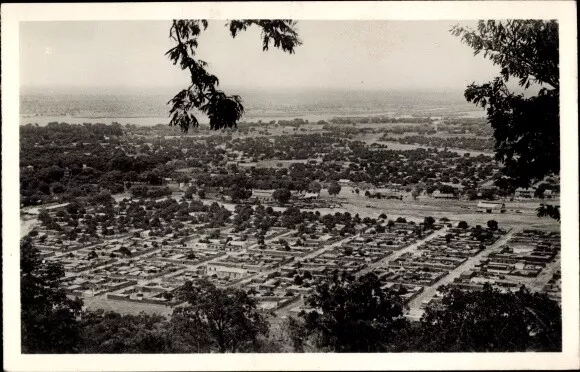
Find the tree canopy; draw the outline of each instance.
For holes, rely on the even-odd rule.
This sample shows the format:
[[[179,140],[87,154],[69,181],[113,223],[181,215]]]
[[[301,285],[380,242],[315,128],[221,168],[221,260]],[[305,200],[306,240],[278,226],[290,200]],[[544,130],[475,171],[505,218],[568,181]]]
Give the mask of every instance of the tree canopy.
[[[421,320],[419,333],[415,339],[416,344],[411,349],[422,351],[457,352],[461,351],[480,352],[525,351],[561,351],[561,334],[562,330],[560,306],[543,294],[533,293],[523,287],[516,291],[503,293],[487,284],[482,291],[465,291],[457,289],[442,288],[443,296],[441,308],[428,308]]]
[[[403,316],[403,303],[397,294],[389,290],[382,289],[379,278],[372,272],[357,279],[335,276],[330,280],[317,285],[315,292],[305,301],[310,307],[320,309],[321,313],[314,311],[302,314],[304,321],[302,335],[314,336],[317,347],[338,352],[367,352],[380,351],[395,331],[405,323]]]
[[[196,116],[196,110],[208,116],[211,129],[217,130],[236,126],[244,111],[241,97],[236,95],[229,95],[218,89],[219,83],[218,77],[207,71],[208,63],[196,57],[199,34],[208,27],[208,20],[173,20],[170,30],[170,38],[176,42],[176,46],[167,51],[166,55],[170,58],[174,65],[179,65],[182,70],[188,70],[191,76],[191,81],[189,86],[178,93],[168,102],[172,106],[170,110],[170,125],[180,127],[183,132],[187,132],[189,128],[198,126],[199,122]],[[239,33],[254,25],[261,28],[262,44],[262,50],[267,51],[271,44],[285,52],[292,54],[295,47],[302,44],[296,31],[296,22],[291,20],[234,20],[227,23],[232,37],[236,37]]]
[[[474,49],[474,54],[482,53],[495,64],[501,67],[500,75],[491,82],[478,85],[474,83],[468,86],[464,95],[468,101],[487,109],[488,121],[494,131],[496,159],[504,164],[503,171],[504,177],[516,186],[528,187],[530,183],[542,180],[546,176],[558,174],[560,170],[559,93],[559,64],[558,25],[556,21],[527,20],[509,20],[505,21],[479,21],[476,30],[456,26],[452,31],[453,35],[460,36],[462,41]],[[539,88],[538,95],[528,97],[510,91],[507,85],[510,78],[516,78],[520,87],[530,96],[530,86],[535,85]]]
[[[290,200],[291,196],[291,192],[287,189],[278,189],[273,192],[272,196],[278,203],[283,204],[287,203]]]
[[[368,274],[357,280],[337,277],[317,285],[315,292],[305,302],[318,310],[299,314],[302,319],[290,317],[286,323],[289,339],[295,351],[302,352],[306,350],[337,352],[487,352],[560,351],[562,347],[561,307],[544,294],[534,293],[523,287],[513,291],[501,291],[486,284],[482,290],[469,291],[443,286],[438,289],[443,298],[434,305],[429,305],[419,322],[411,322],[402,317],[403,304],[399,295],[405,292],[403,286],[396,291],[381,289],[379,279],[373,274]]]
[[[23,353],[68,353],[76,351],[79,340],[79,330],[76,318],[80,313],[82,308],[82,301],[69,299],[60,285],[60,281],[65,275],[62,265],[55,263],[47,263],[42,260],[37,249],[33,247],[29,239],[25,238],[21,241],[20,250],[21,254],[20,263],[21,317],[21,331],[22,336],[21,347]]]
[[[269,327],[267,321],[257,312],[255,301],[250,298],[247,293],[241,290],[232,288],[223,289],[219,288],[207,281],[201,281],[197,283],[188,282],[179,290],[178,298],[187,302],[187,306],[175,308],[172,320],[188,321],[191,338],[196,340],[195,345],[197,345],[201,334],[207,335],[202,340],[209,340],[208,344],[215,344],[221,353],[229,352],[246,351],[256,345],[260,335],[264,336],[268,334]]]
[[[106,312],[100,310],[96,311],[83,313],[81,323],[81,352],[102,354],[117,353],[150,353],[181,352],[173,350],[173,344],[177,344],[182,340],[180,333],[176,332],[172,323],[169,327],[164,316],[141,313],[137,315],[124,315],[114,312]]]
[[[328,193],[331,195],[337,195],[340,193],[341,189],[341,187],[339,183],[334,181],[328,187]]]

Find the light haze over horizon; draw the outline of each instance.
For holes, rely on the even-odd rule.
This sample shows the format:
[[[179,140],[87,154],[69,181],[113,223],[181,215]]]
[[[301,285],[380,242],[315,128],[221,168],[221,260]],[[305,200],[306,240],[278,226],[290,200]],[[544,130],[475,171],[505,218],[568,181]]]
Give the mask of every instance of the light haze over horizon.
[[[271,46],[269,51],[263,53],[259,29],[254,26],[233,39],[222,20],[210,20],[207,30],[203,31],[199,39],[198,57],[209,63],[209,71],[219,77],[222,89],[264,90],[305,89],[338,90],[437,90],[462,92],[471,82],[486,82],[498,75],[499,68],[480,55],[474,57],[473,50],[448,31],[458,21],[298,21],[298,31],[303,43],[291,56]],[[170,21],[61,21],[57,22],[22,22],[20,26],[20,88],[43,91],[73,89],[102,91],[110,89],[133,90],[174,90],[186,87],[189,81],[189,74],[171,63],[165,52],[174,45],[169,36]]]

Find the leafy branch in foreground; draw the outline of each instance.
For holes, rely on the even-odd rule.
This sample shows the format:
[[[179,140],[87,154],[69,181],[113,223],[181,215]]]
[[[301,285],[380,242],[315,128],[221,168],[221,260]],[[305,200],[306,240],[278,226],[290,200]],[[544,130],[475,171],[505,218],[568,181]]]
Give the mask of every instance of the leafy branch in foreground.
[[[487,109],[488,122],[494,130],[496,159],[504,164],[502,171],[505,179],[515,186],[525,187],[550,175],[559,174],[560,169],[559,118],[559,66],[558,25],[556,21],[527,20],[510,20],[506,21],[479,21],[477,30],[456,26],[451,31],[453,35],[460,36],[462,41],[474,49],[474,54],[482,53],[495,64],[501,67],[500,75],[491,82],[479,85],[474,83],[468,86],[464,95],[468,101]],[[506,84],[511,76],[517,78],[519,86],[527,90],[533,83],[540,86],[537,96],[526,97],[522,94],[511,93]]]
[[[529,20],[508,20],[506,21],[478,21],[477,30],[455,26],[451,31],[453,35],[460,36],[462,41],[474,49],[474,55],[481,53],[495,64],[501,66],[500,75],[491,82],[480,85],[473,83],[465,89],[465,99],[487,109],[488,122],[494,130],[495,149],[495,158],[503,164],[502,175],[496,182],[498,186],[507,184],[516,187],[526,187],[547,177],[560,174],[559,87],[559,44],[558,25],[557,21]],[[517,78],[520,87],[526,90],[534,83],[540,88],[536,96],[527,96],[511,93],[507,86],[510,77]],[[559,208],[554,206],[542,205],[537,211],[539,217],[548,216],[559,220]]]
[[[165,53],[175,65],[179,65],[182,70],[188,70],[191,77],[190,85],[178,93],[167,103],[171,104],[170,115],[170,125],[180,127],[183,132],[187,132],[189,128],[198,126],[199,122],[195,114],[198,111],[208,116],[210,128],[215,130],[226,128],[236,127],[244,112],[241,96],[229,95],[218,89],[220,79],[207,71],[208,63],[196,57],[199,36],[208,26],[207,20],[173,20],[170,30],[170,37],[178,44]],[[264,51],[268,50],[272,42],[275,47],[292,54],[296,46],[302,45],[295,28],[297,22],[290,20],[234,20],[225,24],[234,38],[242,31],[253,25],[261,27],[262,47]]]

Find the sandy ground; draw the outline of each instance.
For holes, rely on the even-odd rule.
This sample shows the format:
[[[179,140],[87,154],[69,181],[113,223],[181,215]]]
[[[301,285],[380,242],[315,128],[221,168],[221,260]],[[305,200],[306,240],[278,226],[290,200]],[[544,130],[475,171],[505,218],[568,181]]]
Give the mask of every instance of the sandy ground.
[[[428,146],[416,144],[407,144],[391,141],[382,141],[374,136],[370,138],[361,139],[368,144],[374,143],[386,145],[388,150],[410,150],[418,148],[433,148],[433,146]],[[451,148],[449,148],[446,150],[456,152],[461,155],[468,153],[472,156],[483,155],[490,156],[494,156],[494,152],[485,152],[474,150],[470,150]],[[442,148],[438,148],[439,151],[443,150]]]
[[[537,217],[535,210],[539,205],[541,201],[505,201],[507,212],[502,214],[498,213],[477,213],[477,201],[444,200],[420,197],[416,200],[408,199],[399,200],[393,199],[370,199],[361,194],[352,193],[352,187],[344,186],[337,198],[332,199],[341,203],[342,207],[331,209],[332,213],[347,211],[353,215],[358,213],[361,218],[365,216],[376,217],[385,212],[390,220],[402,217],[418,222],[423,221],[424,217],[431,216],[437,219],[445,217],[453,221],[465,220],[470,226],[477,224],[484,226],[489,220],[493,219],[497,221],[501,227],[508,226],[526,226],[530,228],[543,228],[556,231],[560,230],[560,224],[554,219]],[[553,200],[549,203],[558,204],[558,200]],[[327,194],[320,194],[325,199]]]
[[[33,228],[39,224],[39,222],[36,218],[33,218],[29,219],[21,219],[20,222],[20,237],[22,238],[28,234]]]
[[[162,305],[142,303],[130,302],[126,301],[108,300],[100,296],[96,297],[92,297],[84,298],[83,301],[87,309],[92,310],[102,309],[106,311],[115,311],[124,314],[137,315],[141,312],[144,312],[148,314],[158,314],[166,316],[170,316],[172,313],[172,308]]]

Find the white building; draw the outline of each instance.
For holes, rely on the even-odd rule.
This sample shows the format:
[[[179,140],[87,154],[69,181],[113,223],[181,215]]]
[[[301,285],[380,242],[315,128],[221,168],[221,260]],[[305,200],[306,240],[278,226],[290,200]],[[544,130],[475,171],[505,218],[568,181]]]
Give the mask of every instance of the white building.
[[[303,199],[312,199],[310,200],[318,199],[319,195],[318,193],[310,193],[308,192],[304,194]]]
[[[533,188],[517,188],[515,191],[515,197],[518,198],[532,198],[534,197],[535,189]]]
[[[253,189],[251,198],[257,200],[261,202],[271,202],[274,200],[273,197],[274,190],[261,190]]]
[[[209,276],[216,275],[220,278],[238,279],[243,277],[247,275],[248,270],[243,268],[235,267],[224,266],[217,264],[207,264],[207,275]]]
[[[442,193],[438,190],[435,190],[432,194],[433,197],[437,199],[454,199],[457,197],[452,193]]]
[[[477,205],[477,211],[483,213],[504,213],[506,210],[505,204],[500,202],[494,202],[480,201]]]

